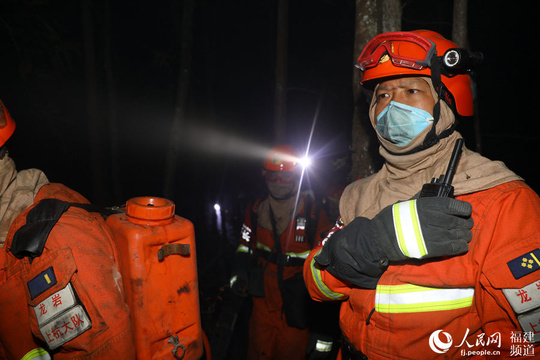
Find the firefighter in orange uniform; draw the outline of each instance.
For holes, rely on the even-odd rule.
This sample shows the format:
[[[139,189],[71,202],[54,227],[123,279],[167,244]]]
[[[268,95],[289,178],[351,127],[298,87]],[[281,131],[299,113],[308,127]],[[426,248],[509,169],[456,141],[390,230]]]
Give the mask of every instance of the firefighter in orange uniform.
[[[341,219],[321,247],[314,249],[306,261],[304,274],[311,297],[324,301],[341,301],[340,324],[344,336],[343,359],[408,359],[507,358],[540,356],[540,198],[521,179],[501,162],[490,160],[464,147],[459,152],[460,133],[455,130],[456,118],[473,115],[473,100],[469,72],[480,57],[465,51],[435,32],[419,30],[410,32],[394,32],[378,35],[367,44],[358,60],[362,84],[374,90],[369,112],[372,125],[376,130],[385,164],[376,174],[349,184],[340,200]],[[424,185],[445,173],[453,153],[459,156],[452,186]]]
[[[0,319],[0,359],[15,359],[34,360],[87,358],[98,359],[135,359],[134,347],[128,309],[123,296],[117,256],[110,231],[99,213],[87,211],[92,207],[84,197],[60,184],[49,183],[44,173],[36,169],[17,171],[13,160],[8,156],[5,143],[14,132],[15,123],[0,100]]]
[[[240,294],[249,294],[253,301],[252,314],[249,323],[248,359],[306,359],[329,359],[332,354],[332,335],[325,331],[316,331],[311,325],[310,307],[316,302],[310,301],[302,276],[303,264],[311,249],[320,243],[331,226],[324,212],[318,208],[310,195],[302,193],[298,196],[301,171],[298,154],[288,145],[276,145],[269,153],[264,163],[262,171],[268,190],[269,195],[265,198],[257,201],[248,208],[233,266],[231,289]]]

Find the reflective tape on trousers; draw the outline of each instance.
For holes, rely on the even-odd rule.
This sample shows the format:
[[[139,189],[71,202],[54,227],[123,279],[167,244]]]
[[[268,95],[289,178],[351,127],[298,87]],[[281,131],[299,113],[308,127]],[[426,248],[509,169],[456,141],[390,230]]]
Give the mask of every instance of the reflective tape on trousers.
[[[434,288],[408,284],[404,285],[377,285],[375,303],[375,308],[377,312],[386,313],[406,313],[427,312],[451,310],[469,307],[472,305],[474,294],[474,288]]]

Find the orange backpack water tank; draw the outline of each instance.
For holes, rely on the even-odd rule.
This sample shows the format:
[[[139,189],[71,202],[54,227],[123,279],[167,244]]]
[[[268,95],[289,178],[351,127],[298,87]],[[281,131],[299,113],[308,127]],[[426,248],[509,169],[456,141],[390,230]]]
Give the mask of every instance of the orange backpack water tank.
[[[200,359],[203,355],[203,338],[200,317],[194,229],[193,224],[188,220],[175,215],[174,203],[166,199],[154,197],[138,197],[127,201],[125,213],[109,216],[106,221],[113,231],[120,256],[122,277],[127,300],[130,310],[138,360],[157,359],[181,359],[185,360]]]

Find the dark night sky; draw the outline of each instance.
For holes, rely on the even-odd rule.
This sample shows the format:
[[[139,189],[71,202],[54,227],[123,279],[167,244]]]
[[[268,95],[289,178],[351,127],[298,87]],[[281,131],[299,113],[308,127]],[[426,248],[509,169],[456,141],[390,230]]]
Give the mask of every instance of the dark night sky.
[[[179,165],[176,194],[177,213],[198,223],[204,222],[204,209],[218,199],[239,206],[251,193],[258,174],[259,161],[223,152],[208,152],[212,145],[247,142],[271,146],[275,52],[275,1],[238,0],[234,1],[195,0],[193,59],[187,124],[210,131],[186,137]],[[78,1],[27,1],[1,0],[0,5],[0,38],[3,44],[0,72],[0,94],[19,126],[9,148],[19,168],[37,167],[45,171],[52,181],[65,183],[93,200],[89,166],[80,5]],[[121,166],[121,193],[106,199],[109,205],[140,195],[162,195],[165,158],[176,90],[179,49],[175,42],[171,3],[180,6],[181,2],[167,1],[111,0],[113,67],[118,95],[118,118]],[[536,62],[539,58],[538,1],[525,1],[517,8],[491,1],[469,1],[469,33],[471,48],[484,52],[486,61],[479,73],[478,84],[483,152],[485,156],[504,161],[538,191],[540,184],[536,170],[539,134],[535,133],[537,117],[534,98],[539,78]],[[347,154],[352,116],[352,97],[354,0],[291,0],[289,17],[288,106],[289,134],[300,146],[306,143],[321,90],[325,90],[312,148],[321,150],[320,175],[326,172],[332,159]],[[452,1],[404,0],[403,30],[429,28],[451,37]],[[97,36],[98,63],[102,72],[102,38]],[[97,81],[104,104],[106,99],[103,74]],[[463,133],[470,135],[471,123],[462,125]],[[104,160],[104,169],[110,171],[110,165]],[[467,146],[475,148],[469,136]]]

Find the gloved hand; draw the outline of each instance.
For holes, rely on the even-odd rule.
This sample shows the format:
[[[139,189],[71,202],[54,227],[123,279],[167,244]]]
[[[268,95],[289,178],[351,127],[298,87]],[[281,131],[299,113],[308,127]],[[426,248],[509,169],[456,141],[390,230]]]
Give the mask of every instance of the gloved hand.
[[[248,276],[250,265],[250,258],[249,254],[245,253],[236,253],[233,259],[232,269],[231,273],[231,277],[229,283],[231,291],[235,294],[243,297],[247,296]]]
[[[377,240],[381,247],[382,251],[390,261],[398,261],[410,258],[429,258],[458,255],[468,251],[468,243],[472,238],[472,229],[474,222],[471,216],[472,208],[470,203],[446,197],[427,197],[397,203],[384,209],[373,218],[372,222],[375,229]]]
[[[450,198],[430,197],[397,203],[385,208],[371,220],[361,217],[356,218],[344,228],[336,232],[326,242],[319,254],[315,257],[315,261],[333,275],[361,287],[374,289],[390,261],[400,261],[410,258],[428,258],[457,255],[468,251],[468,243],[472,237],[471,229],[474,223],[471,217],[472,207],[469,203]]]
[[[333,339],[327,335],[311,332],[306,349],[306,360],[330,360],[334,358],[332,350],[333,346]]]
[[[358,217],[343,228],[333,233],[331,237],[326,240],[321,250],[314,258],[317,264],[326,269],[329,273],[342,280],[350,282],[360,287],[372,289],[376,288],[378,280],[385,270],[385,266],[389,264],[379,264],[379,260],[383,259],[384,255],[380,247],[376,241],[376,235],[371,220],[363,217]]]
[[[232,275],[229,281],[231,291],[235,294],[244,297],[248,295],[247,293],[247,289],[248,281],[247,276],[243,276],[240,274],[234,274],[236,275]]]

